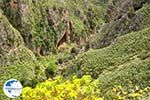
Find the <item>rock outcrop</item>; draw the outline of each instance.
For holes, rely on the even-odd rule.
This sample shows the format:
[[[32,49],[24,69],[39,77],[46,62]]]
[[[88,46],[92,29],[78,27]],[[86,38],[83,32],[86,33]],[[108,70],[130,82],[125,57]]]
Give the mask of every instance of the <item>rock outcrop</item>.
[[[91,48],[101,48],[105,47],[109,45],[113,42],[115,38],[121,35],[123,35],[134,31],[138,31],[142,29],[150,26],[149,24],[150,22],[149,18],[150,16],[150,7],[149,1],[143,0],[134,0],[136,1],[128,0],[118,0],[113,3],[109,5],[108,5],[106,13],[106,22],[107,22],[103,27],[100,33],[95,36],[94,39],[91,40],[91,45],[90,43]],[[97,38],[95,40],[95,37],[99,37]]]
[[[1,9],[2,8],[4,12],[10,22],[21,34],[25,43],[26,47],[27,47],[31,50],[38,55],[47,55],[51,53],[49,52],[56,52],[57,46],[62,44],[58,41],[65,40],[64,42],[71,41],[69,42],[74,42],[81,45],[81,46],[86,42],[89,37],[90,34],[94,34],[99,28],[103,22],[102,19],[99,19],[102,14],[101,12],[97,12],[97,11],[102,9],[102,6],[98,7],[100,3],[98,1],[97,3],[97,7],[94,6],[95,1],[80,1],[78,2],[74,1],[70,1],[68,2],[67,0],[61,1],[49,0],[45,2],[44,0],[39,1],[33,0],[13,0],[5,1],[3,0]],[[66,36],[66,32],[67,33],[71,34]],[[67,39],[66,40],[62,37],[66,37]],[[69,28],[70,24],[72,26]]]
[[[1,58],[0,63],[0,65],[5,66],[17,63],[19,60],[23,60],[25,61],[30,60],[28,59],[34,60],[35,58],[34,54],[28,49],[24,46],[24,42],[22,37],[19,31],[18,31],[11,25],[7,19],[2,13],[2,10],[0,13],[0,29],[1,27],[0,34],[0,60]],[[14,61],[13,58],[13,57],[15,57]]]

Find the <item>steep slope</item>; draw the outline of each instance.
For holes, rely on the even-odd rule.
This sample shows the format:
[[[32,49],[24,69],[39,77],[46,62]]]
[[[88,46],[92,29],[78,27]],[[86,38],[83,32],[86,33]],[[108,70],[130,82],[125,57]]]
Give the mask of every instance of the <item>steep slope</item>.
[[[0,99],[7,99],[2,92],[2,86],[5,81],[11,78],[15,78],[21,81],[24,86],[28,85],[34,87],[37,83],[46,79],[53,76],[57,68],[56,61],[56,56],[51,53],[56,53],[56,48],[59,42],[66,33],[68,34],[71,33],[70,37],[65,37],[64,42],[69,43],[70,41],[75,43],[81,45],[86,42],[89,34],[94,33],[96,27],[100,27],[104,20],[98,18],[101,16],[101,12],[97,13],[98,10],[102,10],[103,6],[95,6],[95,4],[100,4],[100,2],[90,1],[70,1],[66,0],[62,1],[54,0],[46,0],[48,1],[43,0],[37,1],[39,0],[0,0],[0,68],[0,79],[1,77],[0,86],[0,92],[1,93]],[[38,55],[49,55],[47,56],[41,57]]]
[[[150,59],[150,45],[149,47],[150,39],[150,28],[146,28],[138,32],[133,32],[128,34],[124,36],[122,36],[116,39],[113,44],[106,48],[95,50],[91,50],[78,56],[71,68],[70,66],[64,75],[70,74],[74,73],[80,76],[85,75],[91,75],[95,78],[99,78],[101,83],[100,88],[102,88],[102,93],[105,93],[102,95],[108,96],[108,100],[111,99],[110,93],[109,92],[112,88],[112,87],[116,85],[120,85],[124,87],[127,90],[134,89],[137,85],[138,89],[141,89],[147,87],[149,87],[150,82],[149,77],[150,79],[150,69],[149,65]]]
[[[102,48],[107,46],[111,44],[115,38],[121,35],[125,35],[126,34],[134,31],[138,31],[142,29],[150,26],[150,19],[149,21],[150,13],[150,6],[149,1],[142,0],[121,0],[123,1],[117,0],[115,4],[109,4],[106,11],[106,20],[110,20],[105,24],[104,24],[100,32],[94,36],[93,35],[93,39],[90,39],[90,47],[93,48]]]
[[[12,26],[4,15],[3,16],[1,12],[0,15],[1,13],[0,20],[0,28],[1,26],[0,35],[0,39],[1,43],[0,48],[1,52],[0,50],[1,58],[1,65],[5,65],[6,66],[8,65],[17,63],[17,60],[22,60],[27,61],[28,58],[28,60],[32,59],[36,59],[34,58],[34,54],[24,46],[24,43],[22,38],[19,32]],[[18,58],[15,58],[16,62],[13,62],[13,58],[14,56],[18,56]]]
[[[96,33],[96,32],[103,22],[102,17],[103,7],[103,3],[94,0],[90,1],[82,0],[76,1],[66,0],[60,1],[62,0],[46,0],[48,1],[42,0],[19,0],[3,0],[2,3],[2,8],[5,14],[13,26],[18,30],[19,30],[25,42],[26,46],[32,50],[32,51],[38,55],[47,55],[51,53],[49,52],[56,52],[56,46],[62,45],[62,41],[61,44],[59,41],[63,39],[64,43],[69,41],[74,42],[80,45],[83,45],[87,40],[87,39],[91,33],[92,34]],[[65,35],[68,34],[67,36]],[[63,37],[64,36],[65,40]]]
[[[24,46],[24,43],[22,38],[19,32],[11,25],[7,19],[2,13],[2,10],[0,13],[0,47],[0,81],[0,88],[2,91],[2,83],[11,78],[17,78],[21,80],[21,79],[28,80],[32,80],[35,74],[34,72],[34,68],[31,66],[23,66],[23,63],[29,61],[29,60],[31,61],[35,60],[35,57],[33,53],[28,49]],[[2,97],[1,95],[0,98]],[[21,64],[22,62],[22,66]],[[1,90],[0,92],[2,92]]]
[[[107,100],[117,99],[123,97],[128,100],[129,99],[134,100],[134,95],[136,100],[147,99],[150,93],[150,66],[150,24],[150,4],[149,0],[77,0],[4,0],[0,0],[0,79],[0,99],[5,100],[6,98],[2,92],[2,86],[5,81],[11,78],[15,78],[21,81],[24,86],[28,86],[35,87],[36,84],[51,77],[57,76],[59,73],[63,76],[71,76],[74,74],[80,77],[84,75],[90,75],[95,78],[100,80],[99,89],[101,89],[101,97],[103,97]],[[140,92],[144,90],[144,95]],[[68,77],[64,77],[65,81]],[[135,94],[132,96],[127,94]],[[58,65],[60,70],[57,70]],[[124,92],[129,92],[125,94]],[[119,88],[119,90],[115,90]]]
[[[45,80],[46,78],[51,76],[57,68],[57,66],[55,63],[55,56],[49,55],[51,56],[41,57],[36,57],[33,52],[26,47],[22,37],[21,36],[20,32],[13,27],[8,20],[3,14],[3,11],[0,10],[0,95],[1,93],[0,98],[1,100],[5,100],[6,96],[4,95],[2,91],[3,85],[6,80],[11,79],[11,78],[20,80],[23,85],[23,86],[30,85],[28,86],[33,86],[38,83],[37,82]]]

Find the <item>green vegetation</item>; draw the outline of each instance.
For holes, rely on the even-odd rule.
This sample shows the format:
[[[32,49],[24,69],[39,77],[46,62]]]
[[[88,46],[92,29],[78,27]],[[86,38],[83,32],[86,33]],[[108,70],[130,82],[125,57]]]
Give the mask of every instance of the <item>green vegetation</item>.
[[[149,0],[19,0],[0,0],[0,80],[0,100],[8,100],[2,90],[5,81],[12,78],[21,81],[23,88],[22,95],[14,100],[89,100],[148,100],[150,96],[150,44],[150,4]]]
[[[85,75],[91,75],[95,78],[99,78],[101,83],[100,88],[102,88],[103,97],[105,95],[108,99],[108,100],[112,98],[108,92],[114,85],[120,85],[124,86],[126,90],[134,89],[136,85],[139,89],[144,88],[150,84],[149,77],[150,72],[149,67],[150,62],[149,64],[150,59],[149,56],[149,52],[150,48],[149,43],[150,38],[149,37],[150,28],[146,28],[141,31],[137,32],[134,32],[118,38],[114,42],[111,46],[98,50],[91,50],[79,56],[74,62],[76,64],[65,72],[68,72],[68,74],[75,72],[76,74],[80,76]],[[79,67],[74,68],[75,65]],[[131,83],[128,82],[130,81]]]
[[[102,96],[99,86],[99,80],[93,80],[90,75],[85,75],[81,78],[77,78],[76,76],[71,77],[69,80],[64,80],[63,77],[59,76],[55,77],[55,79],[52,79],[50,78],[44,82],[43,82],[39,84],[34,88],[29,87],[25,87],[22,94],[23,100],[42,100],[40,99],[48,100],[52,99],[57,100],[95,100],[112,100],[110,99],[119,100],[125,100],[129,99],[134,100],[138,100],[143,99],[141,100],[145,100],[149,99],[145,97],[148,97],[150,94],[149,95],[150,89],[150,87],[140,88],[137,86],[132,87],[131,89],[127,89],[121,85],[114,85],[113,88],[109,89],[103,97],[100,97],[101,94]],[[132,82],[128,80],[129,84],[132,84]],[[106,98],[105,96],[106,94]]]
[[[142,100],[140,99],[144,100],[148,100],[149,98],[149,96],[150,88],[148,87],[141,89],[139,89],[139,88],[135,86],[134,89],[128,90],[125,89],[121,86],[115,86],[110,92],[109,90],[109,94],[110,94],[107,99],[110,100],[108,99],[122,100],[129,100],[127,99],[136,100]]]
[[[125,11],[121,17],[120,12],[116,12],[112,10],[111,12],[116,14],[116,16],[112,16],[111,21],[103,25],[101,31],[92,38],[90,39],[90,43],[92,48],[96,49],[108,46],[109,45],[115,40],[115,38],[125,34],[130,33],[135,31],[139,31],[145,28],[148,28],[150,24],[149,25],[150,21],[149,19],[150,15],[150,7],[149,9],[150,4],[147,4],[147,3],[142,6],[141,7],[141,8],[137,10],[134,10],[133,11],[133,7],[129,8],[131,7],[125,6],[128,8],[122,7],[121,7],[118,5],[114,6],[119,8],[115,8],[113,9],[118,9],[120,11],[122,9],[124,9]],[[130,9],[132,8],[132,10],[131,11],[125,10],[128,9],[126,8]],[[110,15],[109,12],[107,16],[111,17],[111,13]],[[117,21],[116,18],[117,16],[120,16]],[[109,9],[110,11],[110,8]]]
[[[103,100],[103,98],[99,97],[99,89],[97,88],[98,80],[96,80],[92,81],[91,77],[87,75],[88,76],[84,76],[80,79],[74,76],[72,79],[68,80],[63,80],[61,76],[56,77],[55,80],[49,79],[46,81],[37,85],[36,88],[33,89],[29,87],[25,87],[23,90],[23,95],[22,93],[23,100],[42,100],[40,99],[49,100],[53,99],[56,100]]]
[[[0,89],[2,89],[3,83],[7,80],[13,78],[20,80],[22,82],[23,86],[28,86],[35,87],[36,84],[45,80],[48,78],[53,76],[57,69],[57,65],[55,64],[56,60],[56,57],[52,55],[52,56],[43,57],[39,57],[37,60],[25,61],[26,62],[22,61],[18,62],[18,64],[15,64],[7,66],[1,66],[0,73],[1,71],[1,74],[0,79],[1,77],[0,85]],[[4,92],[0,91],[1,95],[0,98],[7,97],[2,93]]]
[[[117,68],[119,66],[127,62],[129,62],[137,58],[139,54],[142,54],[142,52],[150,50],[149,41],[149,36],[150,28],[146,28],[148,29],[143,29],[142,31],[138,32],[134,32],[121,37],[117,38],[111,46],[98,50],[91,50],[83,54],[78,56],[77,60],[75,60],[76,65],[79,66],[82,74],[89,74],[93,76],[94,77],[98,77],[99,74],[105,70],[113,70]]]
[[[33,2],[30,0],[21,0],[20,3],[21,3],[23,8],[12,9],[8,6],[7,8],[9,1],[3,1],[4,8],[3,6],[4,13],[15,28],[19,30],[26,44],[32,51],[38,55],[42,54],[43,55],[47,55],[51,53],[56,51],[56,45],[57,41],[61,38],[64,33],[65,28],[66,24],[65,21],[62,21],[62,18],[69,19],[72,23],[72,36],[71,40],[72,42],[76,41],[77,43],[79,37],[84,37],[82,38],[86,39],[91,31],[96,27],[100,27],[104,22],[103,21],[102,15],[104,11],[103,8],[104,10],[103,4],[101,7],[100,5],[96,6],[91,2],[95,2],[93,1],[87,1],[86,4],[88,5],[84,5],[84,1],[82,0],[76,1],[66,0],[62,1],[52,0],[46,0],[48,1],[42,0]],[[64,16],[63,13],[64,10],[66,10],[69,12],[69,16]]]

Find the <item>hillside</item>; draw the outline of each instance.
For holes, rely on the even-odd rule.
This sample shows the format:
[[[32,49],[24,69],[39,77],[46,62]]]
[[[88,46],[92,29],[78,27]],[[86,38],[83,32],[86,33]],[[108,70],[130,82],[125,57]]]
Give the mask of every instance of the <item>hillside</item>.
[[[0,0],[0,80],[0,100],[9,100],[3,92],[2,88],[5,81],[11,78],[19,80],[22,83],[23,87],[22,95],[13,100],[149,100],[150,96],[150,21],[150,0],[77,0],[21,0]]]

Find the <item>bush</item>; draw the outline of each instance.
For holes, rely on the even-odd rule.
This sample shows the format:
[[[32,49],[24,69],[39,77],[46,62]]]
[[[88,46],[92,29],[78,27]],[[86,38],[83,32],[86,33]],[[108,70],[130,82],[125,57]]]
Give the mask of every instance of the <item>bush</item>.
[[[23,90],[22,96],[23,100],[103,100],[103,98],[99,97],[99,93],[100,91],[97,86],[98,86],[99,81],[97,80],[92,81],[92,80],[91,76],[87,75],[86,75],[81,78],[76,78],[78,77],[74,76],[69,80],[63,80],[61,76],[56,77],[56,79],[52,80],[53,79],[49,79],[44,82],[39,84],[34,88],[33,89],[29,87],[25,87]]]
[[[127,62],[134,60],[138,56],[142,54],[142,52],[150,50],[149,41],[150,38],[149,37],[150,28],[146,28],[141,31],[137,32],[134,32],[124,36],[122,36],[116,39],[112,45],[106,48],[95,50],[90,50],[87,52],[83,54],[78,56],[76,60],[74,62],[75,64],[73,65],[77,67],[75,68],[79,70],[75,72],[75,69],[74,72],[81,76],[85,74],[91,75],[92,77],[96,78],[104,71],[112,71],[116,70],[117,67]],[[148,56],[148,52],[146,56],[146,59]],[[71,73],[73,73],[72,71]]]
[[[114,86],[114,88],[110,89],[109,92],[105,93],[108,95],[107,100],[113,100],[111,99],[116,100],[148,100],[148,98],[150,94],[149,95],[150,91],[150,87],[148,87],[141,89],[137,86],[134,86],[136,87],[129,89],[131,90],[126,90],[125,88],[120,85],[121,86]]]

